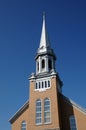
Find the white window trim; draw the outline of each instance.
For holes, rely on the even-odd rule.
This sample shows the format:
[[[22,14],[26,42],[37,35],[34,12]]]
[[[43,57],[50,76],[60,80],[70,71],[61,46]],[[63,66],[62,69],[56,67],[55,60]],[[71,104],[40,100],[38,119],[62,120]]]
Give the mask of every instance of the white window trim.
[[[69,118],[70,122],[70,129],[72,130],[71,127],[71,118],[75,119],[76,130],[78,130],[77,125],[77,121],[75,116],[73,115],[72,114]]]
[[[43,91],[47,91],[46,90],[51,88],[51,79],[49,78],[45,79],[40,79],[36,80],[35,87],[35,91],[41,91],[39,92]],[[36,84],[39,85],[39,81],[40,83],[40,89],[39,86],[37,86],[37,90],[36,88]],[[50,82],[50,86],[48,88],[48,80]],[[45,87],[45,82],[46,80],[47,87]],[[42,83],[43,81],[43,85],[44,87],[42,89]]]
[[[36,120],[37,118],[35,114],[35,124],[38,125],[42,125],[42,99],[41,100],[40,98],[36,100],[35,102],[36,103],[37,101],[38,100],[40,100],[41,102],[41,123],[36,123]],[[35,109],[35,113],[36,115],[36,111]],[[35,105],[36,105],[36,104],[35,104]]]
[[[22,130],[22,123],[25,121],[26,126],[26,130],[27,130],[27,124],[26,120],[24,120],[21,122],[21,130]]]
[[[50,122],[44,122],[44,124],[51,124],[52,121],[51,120],[52,119],[51,116],[51,102],[50,98],[46,97],[47,98],[44,98],[44,100],[47,99],[49,99],[50,102]]]

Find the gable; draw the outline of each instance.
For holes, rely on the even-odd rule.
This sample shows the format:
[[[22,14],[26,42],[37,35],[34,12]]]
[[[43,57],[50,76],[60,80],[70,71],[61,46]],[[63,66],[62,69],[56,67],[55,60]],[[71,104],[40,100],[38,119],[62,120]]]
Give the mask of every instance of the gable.
[[[28,101],[17,111],[9,121],[11,124],[19,117],[28,109],[29,105],[29,101]]]

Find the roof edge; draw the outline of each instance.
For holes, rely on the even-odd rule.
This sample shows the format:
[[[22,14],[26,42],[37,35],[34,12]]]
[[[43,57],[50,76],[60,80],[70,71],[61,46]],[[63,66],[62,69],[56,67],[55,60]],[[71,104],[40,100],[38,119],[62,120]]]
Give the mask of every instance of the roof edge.
[[[81,106],[80,105],[76,103],[72,100],[69,98],[68,98],[61,94],[65,99],[65,102],[69,103],[68,104],[73,106],[84,114],[86,115],[86,109]]]
[[[29,100],[27,101],[26,101],[24,105],[12,116],[9,120],[10,123],[12,124],[22,113],[24,111],[28,108],[29,104]]]

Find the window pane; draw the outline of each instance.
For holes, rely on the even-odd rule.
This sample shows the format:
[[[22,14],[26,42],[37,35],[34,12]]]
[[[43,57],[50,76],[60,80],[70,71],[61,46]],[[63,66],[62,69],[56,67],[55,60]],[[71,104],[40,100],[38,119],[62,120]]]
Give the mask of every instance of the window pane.
[[[38,100],[36,103],[36,106],[41,106],[41,101]]]
[[[44,121],[45,123],[49,123],[50,121],[50,101],[47,97],[44,101]]]
[[[36,124],[40,124],[41,122],[41,117],[40,119],[36,119]]]
[[[41,117],[41,113],[36,113],[36,117]]]
[[[45,123],[49,123],[50,122],[50,118],[45,118],[44,121]]]
[[[50,117],[50,112],[45,112],[44,115],[45,118]]]
[[[41,107],[36,107],[36,112],[40,112],[41,111]]]
[[[39,98],[36,102],[36,124],[40,124],[41,122],[42,115],[41,104],[41,100]]]
[[[74,116],[70,116],[70,126],[71,130],[77,130],[76,125],[76,121]]]
[[[26,122],[24,120],[21,125],[21,130],[26,130]]]
[[[44,111],[50,111],[50,106],[46,106],[44,109]]]
[[[45,107],[47,105],[50,105],[50,103],[48,99],[46,99],[46,101],[44,103]]]

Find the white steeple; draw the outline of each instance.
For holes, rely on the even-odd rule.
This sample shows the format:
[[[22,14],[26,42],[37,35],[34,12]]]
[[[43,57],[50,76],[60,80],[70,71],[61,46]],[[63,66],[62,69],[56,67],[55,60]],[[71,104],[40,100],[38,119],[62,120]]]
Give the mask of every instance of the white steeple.
[[[44,12],[43,15],[43,20],[42,31],[41,36],[40,43],[38,51],[38,53],[42,52],[46,52],[48,48],[49,49],[50,48],[50,44],[48,36],[46,29],[45,16]]]
[[[51,49],[50,44],[48,36],[46,29],[45,20],[45,14],[43,14],[43,22],[41,35],[39,47],[35,58],[36,62],[36,74],[38,75],[43,74],[44,76],[44,73],[48,73],[47,74],[51,73],[52,69],[54,73],[55,71],[55,63],[56,57],[54,53],[52,47]]]

